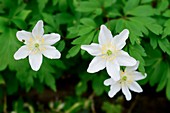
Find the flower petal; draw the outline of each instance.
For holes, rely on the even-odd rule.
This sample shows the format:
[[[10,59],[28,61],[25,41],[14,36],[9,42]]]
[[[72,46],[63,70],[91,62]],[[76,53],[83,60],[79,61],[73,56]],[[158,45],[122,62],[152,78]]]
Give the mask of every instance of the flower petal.
[[[15,51],[17,52],[14,54],[14,59],[17,60],[26,58],[30,53],[30,52],[27,47],[28,46],[23,45],[25,46],[21,46],[18,50],[19,51]]]
[[[126,42],[125,42],[127,39],[129,34],[129,30],[128,29],[124,29],[121,33],[115,36],[114,37],[112,41],[113,44],[117,46],[115,47],[119,50],[121,50],[126,44]]]
[[[139,93],[143,91],[139,84],[137,82],[133,82],[128,86],[129,88],[129,89],[135,92],[138,92]]]
[[[36,37],[41,38],[42,37],[44,33],[43,22],[42,20],[39,20],[36,24],[32,31],[32,33],[35,39],[35,37],[38,38]]]
[[[120,66],[134,66],[137,62],[133,57],[129,56],[130,55],[126,52],[122,50],[121,50],[117,57],[116,58]]]
[[[135,73],[134,71],[132,75],[135,81],[141,80],[146,78],[147,75],[146,72],[143,76],[142,73],[135,71]]]
[[[106,79],[104,82],[104,85],[107,86],[114,84],[115,84],[115,82],[112,78],[108,78],[110,79]]]
[[[106,66],[107,73],[110,74],[108,75],[112,77],[110,78],[114,78],[112,79],[116,81],[120,80],[120,67],[118,63],[116,61],[112,62],[107,61]]]
[[[99,34],[99,38],[98,41],[99,39],[99,44],[103,45],[104,44],[110,43],[113,36],[112,36],[111,32],[105,25],[101,25]]]
[[[129,100],[127,101],[131,100],[132,96],[127,86],[123,84],[122,87],[122,91],[126,98],[126,100]]]
[[[137,69],[139,65],[139,61],[138,60],[134,66],[129,66],[125,68],[125,72],[131,72],[137,70]]]
[[[45,50],[41,52],[43,53],[42,54],[46,57],[50,59],[59,59],[61,56],[61,54],[55,47],[51,46],[44,46]]]
[[[98,72],[99,71],[105,68],[106,67],[106,63],[105,59],[104,59],[100,57],[94,57],[90,64],[89,65],[88,70],[87,68],[87,72],[92,73]]]
[[[117,92],[120,91],[121,88],[119,83],[115,83],[117,84],[112,85],[109,92],[108,93],[108,94],[110,98],[114,97]]]
[[[29,32],[22,30],[23,31],[18,31],[16,34],[17,37],[19,41],[24,42],[25,45],[29,40],[29,39],[33,37],[31,32]]]
[[[90,54],[94,56],[97,56],[103,54],[101,52],[101,48],[99,44],[92,43],[91,45],[82,45],[81,48],[82,49],[86,51]]]
[[[31,67],[34,71],[38,71],[39,70],[42,63],[42,58],[43,60],[42,55],[43,54],[38,53],[36,54],[30,54],[29,57],[29,62],[31,66]]]
[[[59,41],[60,39],[60,35],[55,33],[50,33],[52,34],[47,34],[43,35],[44,41],[44,43],[48,45],[52,45]]]

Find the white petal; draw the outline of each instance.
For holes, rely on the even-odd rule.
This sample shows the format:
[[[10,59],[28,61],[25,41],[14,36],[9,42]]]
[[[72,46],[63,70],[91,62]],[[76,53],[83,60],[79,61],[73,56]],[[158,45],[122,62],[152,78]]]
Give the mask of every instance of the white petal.
[[[39,20],[36,24],[32,31],[32,33],[34,37],[38,37],[38,38],[42,37],[44,33],[43,22],[42,20]]]
[[[112,78],[108,78],[110,79],[106,79],[104,82],[104,85],[107,86],[114,84],[115,84],[115,82]]]
[[[44,46],[45,50],[41,52],[43,53],[42,54],[46,57],[50,59],[59,59],[61,56],[61,54],[55,47],[51,46]]]
[[[120,66],[133,66],[138,62],[126,52],[122,50],[121,50],[116,58]]]
[[[139,84],[137,82],[133,82],[129,85],[129,89],[135,92],[138,92],[139,93],[143,91]]]
[[[101,52],[101,48],[99,44],[92,43],[91,45],[82,45],[81,48],[82,49],[86,51],[90,54],[94,56],[97,56],[103,54]]]
[[[55,33],[50,33],[52,34],[47,34],[43,35],[44,41],[44,43],[48,45],[52,45],[59,41],[60,39],[60,35]]]
[[[139,61],[138,60],[134,66],[129,66],[125,68],[125,72],[131,72],[137,70],[137,69],[139,65]]]
[[[119,50],[121,50],[126,44],[126,42],[125,42],[127,39],[129,34],[129,30],[128,29],[124,29],[120,34],[115,36],[112,41],[113,44],[117,46],[115,47]]]
[[[112,77],[110,78],[114,78],[112,79],[116,81],[120,80],[120,67],[118,63],[116,61],[112,62],[107,61],[106,66],[107,73],[110,74],[108,75]]]
[[[28,48],[24,45],[25,46],[21,46],[18,50],[19,51],[15,51],[17,52],[14,54],[14,59],[17,60],[26,58],[30,53],[30,49],[29,51]]]
[[[108,93],[108,94],[110,98],[114,97],[117,92],[120,91],[121,87],[120,88],[120,84],[116,83],[117,84],[112,85],[109,92]]]
[[[129,100],[127,101],[131,100],[132,96],[127,86],[123,85],[122,86],[122,91],[126,98],[126,100]]]
[[[87,72],[92,73],[94,73],[104,69],[106,67],[106,63],[105,59],[104,59],[100,57],[94,57],[90,64],[89,65],[88,70],[87,68]]]
[[[99,34],[99,38],[98,41],[99,39],[99,44],[103,45],[104,44],[110,43],[113,36],[112,36],[111,32],[105,25],[101,25]]]
[[[132,75],[135,81],[141,80],[145,78],[146,78],[147,75],[146,72],[143,76],[142,73],[135,71],[135,73],[134,71]]]
[[[34,71],[38,71],[39,70],[42,63],[42,58],[43,60],[42,55],[43,54],[38,53],[36,54],[30,54],[29,57],[29,62],[31,66],[31,67]]]
[[[29,39],[33,37],[32,34],[32,33],[22,30],[23,31],[18,31],[16,34],[17,37],[19,41],[24,42],[26,44],[29,40]]]

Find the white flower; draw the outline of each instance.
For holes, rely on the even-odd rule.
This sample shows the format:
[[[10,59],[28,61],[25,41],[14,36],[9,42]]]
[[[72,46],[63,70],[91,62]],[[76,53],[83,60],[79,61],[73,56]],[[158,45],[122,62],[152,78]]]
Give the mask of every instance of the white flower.
[[[82,44],[81,49],[85,50],[90,54],[96,57],[94,57],[94,58],[89,65],[87,72],[92,73],[98,72],[106,67],[107,73],[116,81],[120,79],[119,73],[120,69],[120,66],[132,66],[136,64],[136,60],[134,58],[130,57],[128,53],[122,50],[122,49],[126,44],[126,39],[128,38],[129,32],[127,29],[124,29],[120,34],[113,37],[110,31],[105,25],[101,25],[98,41],[99,41],[99,44],[93,43],[90,45],[83,45]]]
[[[29,56],[29,62],[33,70],[37,71],[39,70],[42,63],[43,58],[42,54],[43,55],[48,58],[53,59],[57,59],[61,57],[61,55],[59,51],[53,46],[51,46],[60,40],[60,35],[55,33],[48,34],[44,34],[43,23],[43,21],[41,20],[39,20],[33,29],[32,32],[28,32],[23,30],[17,32],[16,35],[19,41],[22,41],[25,45],[19,48],[17,52],[14,54],[14,58],[17,60],[27,58],[25,57]]]
[[[110,88],[110,90],[108,94],[110,98],[111,96],[111,98],[119,91],[120,91],[121,88],[122,90],[122,91],[126,98],[126,100],[131,100],[132,97],[130,92],[129,89],[135,92],[139,93],[143,91],[139,84],[135,81],[143,79],[147,76],[145,75],[147,74],[143,75],[139,72],[135,70],[138,68],[139,62],[136,62],[138,63],[134,66],[128,67],[127,66],[124,72],[121,71],[120,74],[121,79],[119,81],[115,81],[111,78],[108,79],[104,81],[104,85],[108,86],[111,85]]]

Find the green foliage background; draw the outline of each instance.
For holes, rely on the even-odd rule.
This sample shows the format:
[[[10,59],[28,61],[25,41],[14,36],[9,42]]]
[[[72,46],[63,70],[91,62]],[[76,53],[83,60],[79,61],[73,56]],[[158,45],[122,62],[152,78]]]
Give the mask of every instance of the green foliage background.
[[[151,86],[156,86],[156,91],[158,92],[165,89],[167,99],[170,100],[170,44],[169,40],[170,34],[170,0],[0,0],[0,85],[0,92],[1,104],[0,111],[8,110],[15,111],[19,113],[26,113],[29,111],[43,112],[42,109],[32,109],[36,106],[32,101],[27,103],[20,94],[20,92],[28,93],[34,90],[40,94],[46,89],[49,89],[60,94],[60,90],[58,90],[58,86],[66,88],[72,86],[72,90],[68,90],[61,89],[68,94],[60,100],[51,103],[49,108],[53,111],[60,113],[73,113],[82,111],[89,113],[90,107],[93,103],[93,99],[89,97],[95,95],[99,97],[106,95],[103,99],[108,98],[107,95],[108,88],[103,85],[104,80],[109,77],[105,70],[99,72],[95,74],[90,74],[86,72],[88,65],[92,58],[88,53],[80,49],[80,46],[84,44],[89,44],[93,42],[98,42],[98,36],[100,25],[105,24],[111,31],[114,36],[126,28],[130,30],[130,35],[124,50],[128,52],[133,57],[140,61],[139,71],[148,75],[146,79],[140,82],[141,85],[149,84]],[[30,67],[27,59],[16,61],[14,60],[13,55],[22,44],[16,39],[16,32],[19,30],[31,31],[38,20],[43,20],[45,24],[45,33],[51,33],[53,32],[61,34],[61,40],[54,46],[63,54],[60,60],[51,60],[44,58],[41,68],[38,72],[34,72]],[[112,113],[111,110],[116,110],[115,113],[120,113],[122,108],[118,105],[114,105],[104,100],[101,109],[107,113]],[[4,99],[4,97],[17,96],[20,98],[14,100],[8,104]],[[69,81],[73,81],[74,85],[73,84]],[[7,107],[12,104],[12,107]],[[64,81],[65,78],[68,81]]]

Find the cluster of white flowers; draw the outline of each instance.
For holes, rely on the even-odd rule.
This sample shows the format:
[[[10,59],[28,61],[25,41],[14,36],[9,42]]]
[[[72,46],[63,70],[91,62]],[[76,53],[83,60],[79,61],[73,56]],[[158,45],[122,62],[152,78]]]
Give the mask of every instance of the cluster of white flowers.
[[[135,81],[143,79],[147,76],[146,75],[142,75],[140,72],[136,71],[140,62],[137,61],[126,52],[121,49],[126,45],[126,41],[128,37],[129,33],[130,32],[126,29],[125,29],[119,34],[113,37],[110,30],[104,25],[101,25],[98,41],[99,41],[99,44],[93,43],[90,45],[83,45],[82,44],[81,49],[85,50],[90,54],[94,56],[95,56],[89,65],[88,69],[86,70],[90,73],[94,73],[104,69],[106,67],[107,72],[110,76],[111,77],[103,82],[106,86],[110,85],[109,97],[112,97],[121,89],[127,100],[131,100],[131,94],[129,90],[129,89],[136,92],[142,92],[142,87],[141,89],[140,85]],[[43,22],[42,20],[39,20],[33,29],[32,32],[28,32],[23,30],[16,33],[16,35],[19,41],[23,42],[25,45],[18,49],[18,51],[14,54],[14,58],[17,60],[27,58],[25,57],[29,56],[29,62],[31,66],[31,67],[34,71],[38,71],[39,70],[43,60],[43,55],[48,58],[53,59],[59,59],[61,56],[60,52],[53,46],[51,46],[60,40],[60,35],[55,33],[47,34],[44,35]],[[120,66],[127,66],[124,72],[120,70]]]
[[[110,88],[109,94],[108,92],[109,97],[112,97],[121,89],[126,98],[126,100],[131,100],[131,94],[129,90],[129,89],[136,92],[142,92],[142,87],[141,89],[140,85],[135,81],[143,79],[147,76],[142,75],[141,73],[136,71],[140,62],[137,61],[126,52],[121,49],[126,45],[126,41],[128,37],[129,33],[130,32],[126,29],[125,29],[119,34],[113,37],[110,30],[104,25],[101,25],[99,36],[98,38],[99,44],[93,43],[90,45],[83,45],[82,44],[81,49],[85,50],[90,54],[93,56],[95,56],[89,65],[87,72],[92,73],[94,73],[104,69],[106,67],[107,72],[110,77],[110,78],[104,81],[104,83],[107,87],[108,85],[112,86]],[[124,72],[120,70],[120,66],[127,66]]]

